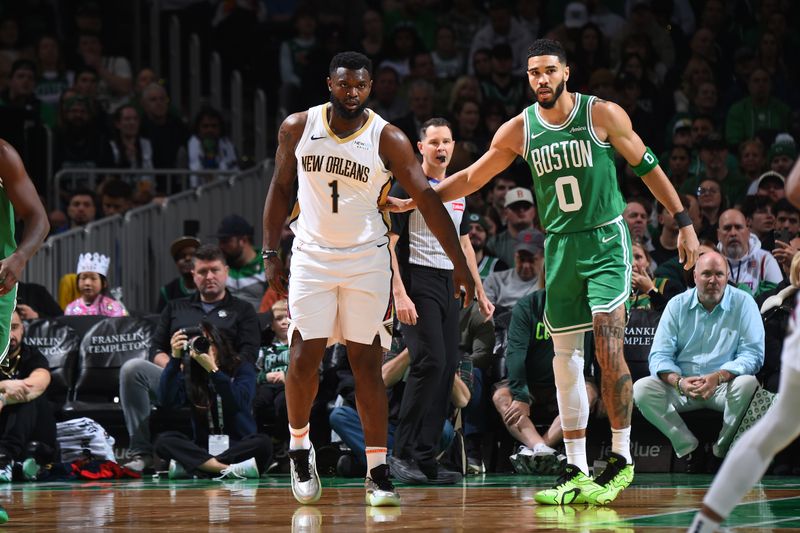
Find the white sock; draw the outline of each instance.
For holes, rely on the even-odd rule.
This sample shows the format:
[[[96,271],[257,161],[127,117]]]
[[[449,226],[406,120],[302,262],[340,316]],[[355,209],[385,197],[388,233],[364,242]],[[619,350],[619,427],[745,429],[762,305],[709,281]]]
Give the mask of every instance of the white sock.
[[[303,428],[297,429],[293,428],[289,425],[290,439],[289,450],[305,449],[311,449],[311,442],[309,437],[310,425],[306,424]]]
[[[543,442],[535,445],[533,448],[534,453],[554,453],[557,451],[552,448],[548,446],[544,443]]]
[[[589,474],[589,470],[586,453],[586,437],[575,439],[569,439],[565,438],[564,440],[568,463],[580,468],[583,473],[587,475]]]
[[[369,475],[373,468],[387,463],[386,462],[387,448],[383,447],[366,447],[367,475]]]
[[[620,429],[611,428],[612,436],[612,446],[611,451],[625,458],[628,464],[632,464],[632,458],[630,450],[630,436],[631,428],[629,425],[628,427]]]
[[[699,512],[695,516],[693,521],[688,530],[689,533],[714,533],[720,525],[720,523],[715,521]]]

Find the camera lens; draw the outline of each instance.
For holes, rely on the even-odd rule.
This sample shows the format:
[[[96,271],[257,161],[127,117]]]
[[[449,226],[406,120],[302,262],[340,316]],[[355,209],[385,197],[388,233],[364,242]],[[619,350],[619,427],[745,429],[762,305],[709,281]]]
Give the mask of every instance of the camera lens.
[[[210,342],[206,338],[202,336],[198,336],[193,339],[190,343],[191,349],[199,353],[208,353],[210,346]]]

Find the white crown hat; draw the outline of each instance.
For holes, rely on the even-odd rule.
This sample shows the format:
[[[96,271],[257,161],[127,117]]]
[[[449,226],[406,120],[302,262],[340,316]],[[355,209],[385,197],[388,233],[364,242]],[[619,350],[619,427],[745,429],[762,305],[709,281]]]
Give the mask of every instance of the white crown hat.
[[[110,258],[107,256],[96,252],[81,254],[79,257],[77,268],[77,274],[85,272],[94,272],[107,277],[110,264]]]

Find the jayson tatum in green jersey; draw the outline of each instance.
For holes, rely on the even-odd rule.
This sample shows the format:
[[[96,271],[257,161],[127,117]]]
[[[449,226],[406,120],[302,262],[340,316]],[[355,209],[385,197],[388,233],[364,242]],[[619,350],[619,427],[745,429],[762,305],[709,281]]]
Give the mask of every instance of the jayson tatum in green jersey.
[[[651,152],[635,132],[625,111],[616,104],[566,90],[569,73],[564,49],[559,42],[540,38],[530,47],[527,62],[528,78],[537,101],[498,129],[487,152],[476,162],[435,188],[444,202],[474,192],[520,157],[524,158],[530,167],[538,212],[547,236],[545,243],[545,269],[547,296],[544,321],[554,341],[555,355],[553,364],[568,464],[555,487],[538,492],[535,499],[539,504],[610,503],[633,479],[633,463],[630,451],[630,423],[633,406],[631,377],[623,356],[626,304],[631,288],[631,240],[621,215],[626,204],[619,190],[614,162],[615,151],[620,154],[679,223],[679,257],[688,270],[697,258],[698,240],[676,192]],[[585,444],[589,409],[582,372],[584,332],[594,330],[597,360],[602,369],[601,392],[612,430],[612,446],[605,470],[593,479],[589,475]],[[392,199],[393,210],[403,210],[410,206]]]

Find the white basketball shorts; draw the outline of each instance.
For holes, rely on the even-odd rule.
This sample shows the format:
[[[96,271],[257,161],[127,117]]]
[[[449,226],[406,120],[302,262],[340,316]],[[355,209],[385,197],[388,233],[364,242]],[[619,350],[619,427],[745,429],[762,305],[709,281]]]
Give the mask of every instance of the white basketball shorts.
[[[299,331],[303,339],[328,338],[328,345],[349,341],[369,345],[373,343],[375,336],[379,335],[383,349],[389,349],[391,345],[392,320],[391,279],[391,262],[387,236],[372,243],[345,249],[335,249],[322,247],[295,239],[291,261],[288,299],[290,319],[289,341],[295,329]]]

